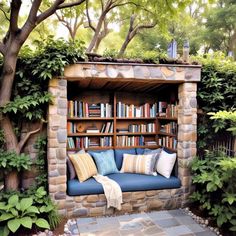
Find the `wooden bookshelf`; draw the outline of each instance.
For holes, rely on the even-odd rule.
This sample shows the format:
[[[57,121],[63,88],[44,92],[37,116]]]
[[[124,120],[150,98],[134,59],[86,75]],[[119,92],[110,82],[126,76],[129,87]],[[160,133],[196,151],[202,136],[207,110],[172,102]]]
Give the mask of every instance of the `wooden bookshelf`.
[[[86,150],[104,150],[114,148],[118,149],[133,148],[157,148],[162,146],[160,140],[166,140],[176,143],[169,145],[166,141],[164,146],[170,150],[176,151],[177,144],[177,135],[170,132],[162,132],[161,129],[162,124],[168,124],[168,122],[175,122],[177,128],[177,116],[169,117],[163,116],[163,110],[162,112],[162,116],[158,116],[158,101],[156,95],[146,95],[140,94],[140,96],[127,92],[118,92],[90,90],[84,91],[82,88],[79,93],[68,98],[68,117],[67,115],[68,142],[67,151],[75,151],[83,148]],[[85,132],[92,126],[97,132]],[[106,107],[109,108],[109,114],[106,114]],[[82,131],[76,127],[80,125],[82,127]],[[78,117],[82,114],[86,114],[86,116]],[[172,105],[168,107],[175,107]],[[108,117],[101,117],[99,115]],[[142,145],[136,145],[140,143]]]

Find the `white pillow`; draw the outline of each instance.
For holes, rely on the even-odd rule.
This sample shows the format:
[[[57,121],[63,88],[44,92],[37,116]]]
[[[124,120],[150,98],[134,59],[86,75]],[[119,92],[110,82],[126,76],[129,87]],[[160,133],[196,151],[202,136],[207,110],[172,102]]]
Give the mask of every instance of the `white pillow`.
[[[165,152],[167,151],[162,150],[159,157],[157,161],[156,168],[157,172],[163,176],[167,178],[170,178],[171,173],[173,169],[176,159],[176,153],[172,153],[172,154]]]

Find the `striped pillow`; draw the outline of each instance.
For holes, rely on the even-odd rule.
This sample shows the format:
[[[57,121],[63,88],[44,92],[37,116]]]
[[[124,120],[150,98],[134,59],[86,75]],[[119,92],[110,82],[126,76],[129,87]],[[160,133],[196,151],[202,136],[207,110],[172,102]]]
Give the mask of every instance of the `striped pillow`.
[[[75,171],[80,182],[82,182],[93,176],[97,174],[97,169],[93,160],[91,156],[87,153],[81,154],[76,153],[74,154],[68,154],[69,157],[74,166],[75,170]]]
[[[151,154],[145,155],[138,155],[128,154],[124,154],[123,156],[123,160],[122,167],[120,172],[125,173],[137,173],[141,174],[154,175],[155,173],[153,171],[155,163],[155,156]]]

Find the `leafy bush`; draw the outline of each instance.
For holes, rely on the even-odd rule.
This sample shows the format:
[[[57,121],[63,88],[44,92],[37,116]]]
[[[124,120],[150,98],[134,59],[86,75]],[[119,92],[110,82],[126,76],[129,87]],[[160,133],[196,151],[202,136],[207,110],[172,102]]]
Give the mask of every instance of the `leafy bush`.
[[[0,203],[0,235],[8,235],[10,232],[15,233],[21,228],[32,229],[33,227],[37,227],[47,229],[51,228],[51,229],[55,228],[58,224],[60,219],[59,218],[56,207],[47,195],[47,193],[42,186],[33,193],[31,192],[21,193],[17,192],[13,193],[6,193],[1,196]]]
[[[3,170],[8,172],[16,169],[19,173],[22,170],[29,170],[30,167],[32,163],[30,158],[28,155],[21,153],[23,154],[17,154],[16,152],[12,151],[11,152],[5,151],[0,149],[0,169],[4,169]]]
[[[201,81],[198,85],[198,90],[197,94],[198,100],[198,105],[202,112],[198,116],[198,151],[199,155],[204,154],[204,150],[212,145],[218,136],[222,136],[225,132],[225,131],[221,129],[217,129],[218,135],[212,127],[216,128],[222,125],[222,129],[226,123],[215,119],[210,119],[210,116],[206,113],[213,112],[217,112],[221,110],[229,111],[236,107],[236,102],[235,98],[236,90],[236,63],[226,58],[220,53],[216,53],[213,55],[207,55],[203,57],[198,57],[192,58],[202,64],[202,68]]]
[[[193,201],[198,203],[201,208],[206,210],[216,221],[219,227],[228,226],[231,231],[236,231],[236,158],[230,158],[226,156],[220,152],[216,152],[206,151],[204,159],[195,158],[192,164],[191,168],[193,175],[193,182],[196,186],[196,191],[192,194],[191,198]]]

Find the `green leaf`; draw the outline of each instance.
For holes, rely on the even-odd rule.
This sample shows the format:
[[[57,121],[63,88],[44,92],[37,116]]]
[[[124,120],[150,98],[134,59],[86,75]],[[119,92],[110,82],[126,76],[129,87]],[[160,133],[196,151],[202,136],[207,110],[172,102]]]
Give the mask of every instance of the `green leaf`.
[[[20,219],[14,219],[9,221],[8,221],[7,225],[11,232],[15,233],[19,228],[21,224],[20,221]]]
[[[10,213],[3,213],[0,217],[0,221],[4,221],[10,219],[14,217],[14,215]]]
[[[23,212],[32,205],[33,201],[33,199],[31,198],[24,198],[22,199],[21,199],[20,203],[21,209]]]
[[[19,199],[18,195],[14,195],[10,197],[8,201],[8,205],[9,204],[14,206],[18,203]]]
[[[32,219],[29,217],[24,217],[20,219],[21,224],[26,228],[27,228],[31,229],[32,227]]]
[[[34,206],[30,206],[30,207],[26,209],[27,213],[39,213],[39,212],[38,208]]]
[[[38,219],[37,219],[35,223],[38,227],[43,228],[51,229],[50,228],[50,227],[48,223],[45,219],[41,218],[40,218]]]
[[[230,227],[230,231],[236,231],[236,226],[232,226],[234,227]]]

